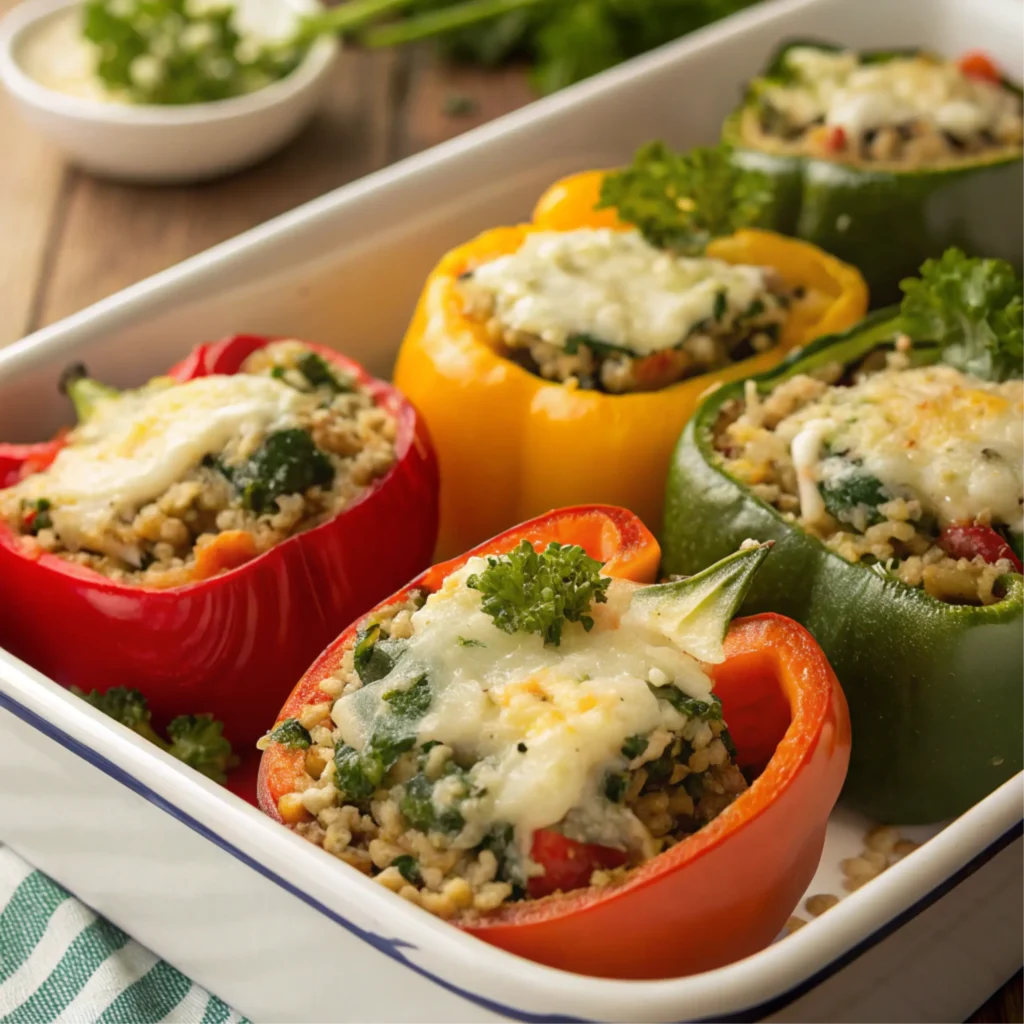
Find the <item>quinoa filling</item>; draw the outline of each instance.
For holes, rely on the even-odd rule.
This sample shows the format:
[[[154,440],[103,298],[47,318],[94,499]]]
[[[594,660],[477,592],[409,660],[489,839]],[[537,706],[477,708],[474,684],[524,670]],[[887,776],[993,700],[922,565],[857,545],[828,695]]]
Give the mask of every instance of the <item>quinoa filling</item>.
[[[298,718],[287,719],[260,742],[262,750],[277,742],[306,751],[293,790],[280,797],[277,811],[299,834],[405,898],[443,917],[479,915],[507,903],[584,885],[613,886],[631,869],[691,835],[724,810],[748,785],[703,665],[670,640],[632,600],[638,585],[601,576],[581,549],[552,546],[536,556],[526,541],[512,556],[472,559],[431,595],[419,593],[366,619],[336,672],[320,684],[332,700],[305,708]],[[546,558],[553,550],[558,559],[583,557],[595,570],[576,616],[543,633],[526,614],[511,622],[499,576],[519,559]],[[570,878],[549,863],[553,847],[556,860],[576,860],[576,876]],[[580,563],[560,576],[571,577]]]
[[[969,67],[927,54],[900,56],[881,61],[852,51],[797,46],[788,50],[781,74],[752,82],[753,103],[742,114],[741,131],[746,142],[759,148],[851,163],[907,168],[952,164],[1019,152],[1024,136],[1020,95],[993,78],[969,73]]]
[[[490,340],[504,356],[542,378],[577,387],[613,393],[655,390],[743,359],[776,345],[791,297],[772,268],[729,264],[716,259],[679,256],[651,245],[636,230],[582,229],[571,232],[531,232],[517,251],[472,268],[460,277],[459,287],[466,314],[484,325]]]
[[[252,353],[237,375],[211,375],[180,384],[159,377],[138,389],[118,392],[73,370],[64,382],[80,420],[51,466],[0,492],[0,517],[28,544],[122,582],[154,587],[175,587],[229,569],[338,514],[393,465],[397,422],[368,393],[303,343],[283,340]]]
[[[999,576],[1016,570],[1013,551],[1019,560],[1024,505],[1022,416],[1024,412],[1024,384],[1018,379],[994,384],[945,365],[910,366],[910,340],[902,337],[882,368],[862,369],[844,378],[841,366],[832,365],[816,376],[796,375],[762,396],[753,381],[747,382],[744,399],[726,403],[714,431],[714,444],[723,468],[756,494],[850,562],[868,564],[943,601],[960,604],[989,604],[1000,600]]]

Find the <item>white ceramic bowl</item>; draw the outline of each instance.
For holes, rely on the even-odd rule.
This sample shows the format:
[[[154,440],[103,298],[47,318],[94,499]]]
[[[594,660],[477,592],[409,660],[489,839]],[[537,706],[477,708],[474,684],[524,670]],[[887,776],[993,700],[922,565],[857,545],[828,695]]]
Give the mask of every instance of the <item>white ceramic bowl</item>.
[[[0,22],[0,78],[23,117],[35,125],[82,168],[115,179],[163,183],[193,181],[229,173],[260,160],[288,141],[310,119],[326,84],[328,73],[339,48],[334,39],[318,39],[301,65],[288,76],[251,94],[226,100],[178,106],[116,104],[75,97],[44,86],[28,75],[19,62],[19,51],[28,36],[50,18],[59,17],[81,0],[24,0]],[[316,8],[314,0],[264,0],[264,4],[282,8],[275,13],[293,16]]]

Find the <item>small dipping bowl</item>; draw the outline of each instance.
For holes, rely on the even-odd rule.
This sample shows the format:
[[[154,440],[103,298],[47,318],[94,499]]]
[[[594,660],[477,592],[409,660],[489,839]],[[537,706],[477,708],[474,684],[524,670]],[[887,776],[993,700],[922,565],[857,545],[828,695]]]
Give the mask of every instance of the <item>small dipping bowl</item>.
[[[261,160],[283,145],[309,121],[324,90],[339,47],[335,38],[318,38],[300,65],[290,74],[251,93],[229,99],[183,105],[147,105],[120,103],[71,95],[46,86],[30,76],[23,65],[26,43],[52,19],[67,18],[69,9],[81,7],[80,0],[24,0],[0,21],[0,79],[25,119],[35,125],[79,166],[103,177],[140,182],[169,183],[194,181],[221,176]],[[248,0],[243,10],[263,21],[290,19],[319,9],[314,0]]]

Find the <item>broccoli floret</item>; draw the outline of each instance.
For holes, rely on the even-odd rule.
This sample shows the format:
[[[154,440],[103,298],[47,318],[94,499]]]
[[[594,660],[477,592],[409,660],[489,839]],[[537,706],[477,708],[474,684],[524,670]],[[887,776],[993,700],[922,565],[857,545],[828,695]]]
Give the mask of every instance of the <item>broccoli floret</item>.
[[[114,687],[102,693],[95,689],[88,693],[72,685],[71,692],[95,708],[150,741],[166,749],[166,744],[151,726],[151,714],[146,699],[139,690],[123,687]]]
[[[334,479],[335,471],[330,459],[317,447],[309,434],[298,427],[270,433],[263,443],[244,464],[231,470],[229,478],[242,497],[242,505],[258,514],[271,510],[280,495],[301,493],[313,486],[329,486]]]
[[[87,693],[72,685],[71,692],[102,712],[196,770],[221,783],[226,781],[227,771],[238,763],[229,741],[221,735],[223,724],[208,714],[179,716],[171,721],[167,728],[169,741],[160,736],[153,727],[147,700],[139,690],[123,687],[114,687],[101,694],[97,689]]]
[[[169,752],[184,763],[217,782],[224,783],[227,777],[227,771],[238,763],[238,759],[234,756],[230,742],[222,736],[223,724],[208,714],[178,716],[169,723],[167,730],[170,741]]]
[[[84,364],[76,363],[66,368],[59,378],[58,387],[61,393],[66,395],[71,400],[79,423],[84,423],[92,416],[101,402],[119,397],[121,392],[117,389],[90,378]]]
[[[269,741],[280,744],[293,749],[307,749],[311,744],[311,737],[309,731],[294,718],[288,718],[283,721],[271,731],[268,737]]]

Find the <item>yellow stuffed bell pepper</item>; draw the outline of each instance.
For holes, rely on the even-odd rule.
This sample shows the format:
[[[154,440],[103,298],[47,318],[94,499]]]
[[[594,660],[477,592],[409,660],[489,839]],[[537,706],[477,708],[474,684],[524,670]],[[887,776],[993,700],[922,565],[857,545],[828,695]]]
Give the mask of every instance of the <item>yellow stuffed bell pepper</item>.
[[[469,315],[459,285],[460,276],[499,257],[516,252],[530,233],[598,228],[628,229],[611,210],[594,210],[603,172],[588,172],[556,182],[539,201],[531,224],[492,229],[446,254],[429,277],[398,357],[394,381],[426,419],[441,462],[441,521],[438,557],[460,552],[518,522],[554,508],[592,501],[625,506],[636,512],[653,531],[660,528],[664,485],[670,453],[703,393],[724,382],[760,373],[774,366],[788,350],[821,335],[843,330],[864,317],[868,291],[858,271],[808,244],[765,231],[745,229],[710,242],[705,254],[729,263],[771,267],[795,294],[774,347],[719,369],[687,378],[659,390],[614,394],[544,379],[505,356],[480,319]]]

